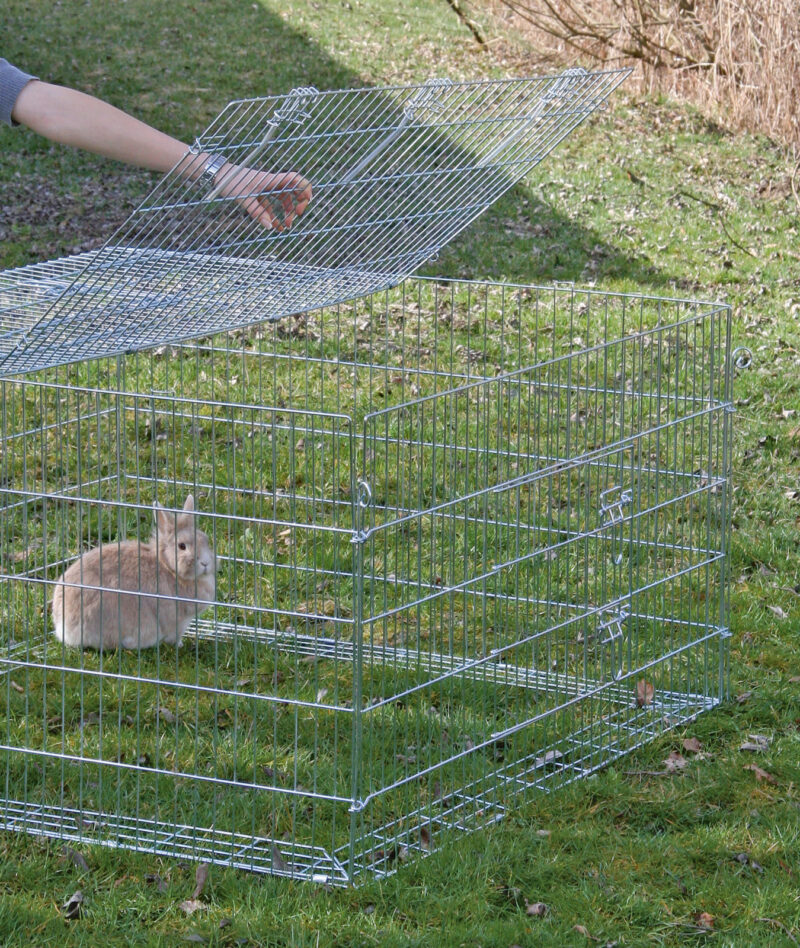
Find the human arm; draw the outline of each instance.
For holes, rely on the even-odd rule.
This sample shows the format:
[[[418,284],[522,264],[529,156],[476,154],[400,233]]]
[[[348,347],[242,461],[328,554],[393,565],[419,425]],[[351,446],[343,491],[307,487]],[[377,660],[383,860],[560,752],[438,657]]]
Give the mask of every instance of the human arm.
[[[175,168],[189,180],[197,180],[211,155],[193,153],[187,145],[95,97],[70,88],[35,80],[27,83],[18,95],[12,110],[12,119],[53,141],[163,173]],[[226,163],[215,176],[221,198],[235,198],[252,217],[266,227],[280,230],[291,225],[296,216],[303,212],[311,199],[311,184],[295,172],[273,173],[263,172]]]

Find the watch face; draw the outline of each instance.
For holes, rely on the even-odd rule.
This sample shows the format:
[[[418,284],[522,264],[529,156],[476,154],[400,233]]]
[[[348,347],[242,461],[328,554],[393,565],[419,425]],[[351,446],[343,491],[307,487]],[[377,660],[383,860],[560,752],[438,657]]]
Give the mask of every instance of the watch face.
[[[207,182],[213,184],[217,174],[225,164],[226,160],[223,156],[213,155],[207,161],[200,177],[203,182]]]

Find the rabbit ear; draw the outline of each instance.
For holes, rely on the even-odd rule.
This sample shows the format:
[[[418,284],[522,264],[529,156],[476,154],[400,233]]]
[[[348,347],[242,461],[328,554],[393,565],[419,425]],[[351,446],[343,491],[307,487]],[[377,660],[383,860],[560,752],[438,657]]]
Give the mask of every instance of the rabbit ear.
[[[194,511],[195,508],[193,495],[189,494],[187,497],[183,507],[183,511]]]
[[[174,518],[158,501],[154,501],[154,512],[157,529],[160,534],[170,534],[174,532]]]

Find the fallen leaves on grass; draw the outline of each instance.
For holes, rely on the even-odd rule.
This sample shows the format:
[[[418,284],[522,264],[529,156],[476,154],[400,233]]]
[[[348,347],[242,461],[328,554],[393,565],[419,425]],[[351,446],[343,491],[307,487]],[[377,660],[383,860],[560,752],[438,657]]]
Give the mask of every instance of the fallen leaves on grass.
[[[157,874],[146,874],[144,877],[144,881],[148,884],[155,886],[158,892],[165,893],[168,891],[168,884],[164,879]]]
[[[72,863],[83,872],[89,872],[89,866],[86,860],[82,854],[68,846],[64,846],[64,858]]]
[[[535,902],[531,903],[526,900],[525,905],[527,915],[531,917],[543,917],[549,913],[549,906],[542,902]]]
[[[743,866],[748,867],[759,873],[763,873],[763,867],[746,852],[742,852],[737,854],[733,857],[735,861]]]
[[[740,744],[740,751],[756,752],[758,753],[766,751],[770,745],[770,738],[764,735],[754,734],[748,734],[748,740]]]
[[[431,845],[431,840],[429,828],[423,824],[420,828],[419,834],[420,838],[420,845],[423,850],[430,851]]]
[[[701,743],[695,736],[690,738],[685,738],[682,743],[683,748],[686,752],[698,754],[702,752],[703,748]]]
[[[62,906],[62,911],[66,919],[71,920],[79,918],[81,914],[84,901],[84,897],[81,891],[77,890]]]
[[[710,931],[714,929],[714,917],[707,912],[699,912],[695,914],[694,919],[695,923],[699,928]]]
[[[283,858],[277,846],[274,843],[271,849],[272,864],[272,868],[279,872],[285,872],[289,870],[289,866]]]
[[[665,773],[670,773],[679,772],[686,768],[688,761],[677,751],[672,751],[667,758],[663,761],[665,768]]]
[[[189,916],[199,911],[205,910],[207,906],[202,901],[195,899],[187,899],[179,904],[180,909],[188,916]]]
[[[641,707],[652,705],[654,698],[654,686],[643,679],[637,682],[636,689],[636,706]]]
[[[209,867],[208,863],[201,863],[197,866],[195,878],[196,884],[192,897],[195,901],[201,895],[206,883],[208,877]]]
[[[776,786],[778,782],[776,778],[771,774],[754,764],[749,764],[744,767],[745,770],[749,770],[753,772],[759,782],[765,782]]]

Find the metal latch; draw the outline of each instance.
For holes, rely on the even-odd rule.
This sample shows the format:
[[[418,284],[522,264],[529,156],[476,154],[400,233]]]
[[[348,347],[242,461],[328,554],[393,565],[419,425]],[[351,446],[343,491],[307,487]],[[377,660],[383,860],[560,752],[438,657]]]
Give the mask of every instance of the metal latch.
[[[601,525],[603,529],[621,524],[625,517],[625,507],[631,503],[632,497],[632,490],[613,485],[599,494]],[[612,549],[615,564],[619,565],[622,561],[621,542],[622,542],[621,531],[614,530],[611,535]]]
[[[628,620],[630,614],[627,609],[622,607],[615,611],[608,610],[605,618],[598,622],[599,645],[609,647],[609,659],[614,679],[618,680],[623,674],[623,653],[625,630],[622,625]]]

